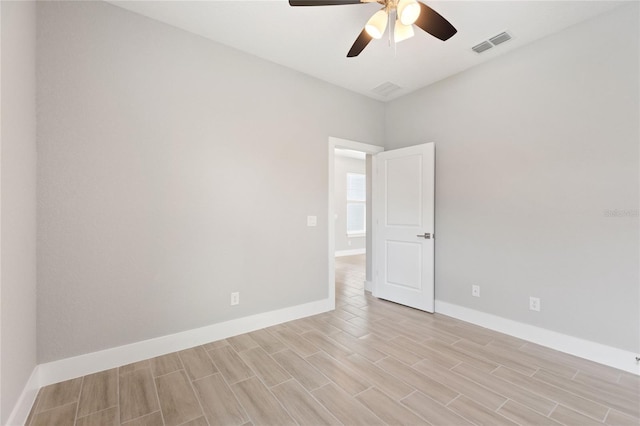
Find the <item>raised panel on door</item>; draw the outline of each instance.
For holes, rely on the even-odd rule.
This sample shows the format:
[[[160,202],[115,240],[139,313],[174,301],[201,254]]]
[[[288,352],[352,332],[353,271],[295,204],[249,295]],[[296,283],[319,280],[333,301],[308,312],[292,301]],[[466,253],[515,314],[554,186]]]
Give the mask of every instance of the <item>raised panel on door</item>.
[[[417,155],[407,157],[393,158],[384,161],[385,173],[386,207],[386,226],[419,227],[422,223],[422,184],[421,180],[422,157]]]
[[[386,243],[386,280],[389,285],[397,286],[418,292],[422,291],[422,248],[421,244],[389,240]]]

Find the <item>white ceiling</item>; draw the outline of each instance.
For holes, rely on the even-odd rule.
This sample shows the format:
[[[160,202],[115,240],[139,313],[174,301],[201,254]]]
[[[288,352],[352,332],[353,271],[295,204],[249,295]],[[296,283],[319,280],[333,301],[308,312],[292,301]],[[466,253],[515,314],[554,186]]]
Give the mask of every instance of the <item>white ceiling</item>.
[[[416,37],[389,47],[388,33],[380,40],[373,40],[357,58],[346,58],[346,54],[370,16],[380,8],[378,3],[314,7],[290,7],[287,0],[139,1],[109,0],[113,4],[246,52],[378,100],[386,101],[413,91],[563,29],[617,7],[625,2],[615,1],[423,1],[441,14],[458,29],[458,33],[445,43],[416,28]],[[479,54],[472,51],[471,47],[505,30],[513,36],[512,40]],[[391,82],[403,88],[385,98],[370,91],[384,82]]]

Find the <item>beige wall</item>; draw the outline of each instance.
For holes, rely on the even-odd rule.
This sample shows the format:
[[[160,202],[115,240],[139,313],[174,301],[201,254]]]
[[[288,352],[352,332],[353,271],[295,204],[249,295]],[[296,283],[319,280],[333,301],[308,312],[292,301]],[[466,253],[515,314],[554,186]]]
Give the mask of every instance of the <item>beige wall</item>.
[[[639,35],[638,6],[636,2],[541,40],[387,104],[386,111],[387,147],[392,148],[436,141],[436,299],[631,351],[640,351],[639,226]],[[528,310],[529,296],[541,298],[541,313]],[[481,299],[470,296],[472,284],[481,285]],[[628,212],[625,216],[608,216],[608,210]]]
[[[0,5],[1,25],[0,45],[1,75],[0,89],[1,95],[0,118],[0,177],[1,183],[0,216],[0,360],[0,424],[5,424],[36,364],[36,143],[35,50],[35,4],[31,2],[2,1]]]
[[[384,109],[381,103],[102,2],[43,2],[38,5],[38,147],[39,151],[38,362],[45,362],[326,298],[328,294],[327,221],[328,202],[327,149],[329,136],[382,144]],[[240,306],[228,306],[232,291],[240,291]],[[306,227],[306,215],[318,216],[318,227]]]

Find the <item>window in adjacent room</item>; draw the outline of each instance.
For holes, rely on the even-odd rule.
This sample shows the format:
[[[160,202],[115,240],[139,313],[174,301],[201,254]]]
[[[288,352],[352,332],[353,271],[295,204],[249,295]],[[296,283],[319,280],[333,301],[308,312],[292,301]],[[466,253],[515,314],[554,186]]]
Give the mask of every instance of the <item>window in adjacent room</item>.
[[[352,237],[355,236],[364,236],[366,232],[366,178],[364,174],[352,173],[347,173],[347,221],[347,235]]]

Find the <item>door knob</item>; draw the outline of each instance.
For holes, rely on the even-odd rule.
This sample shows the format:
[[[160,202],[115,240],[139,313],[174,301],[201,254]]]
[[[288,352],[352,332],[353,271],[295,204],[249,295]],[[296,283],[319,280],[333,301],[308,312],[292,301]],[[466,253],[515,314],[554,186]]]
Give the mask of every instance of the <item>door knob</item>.
[[[422,238],[427,239],[431,239],[431,233],[423,233],[425,234],[420,234],[416,236]]]

